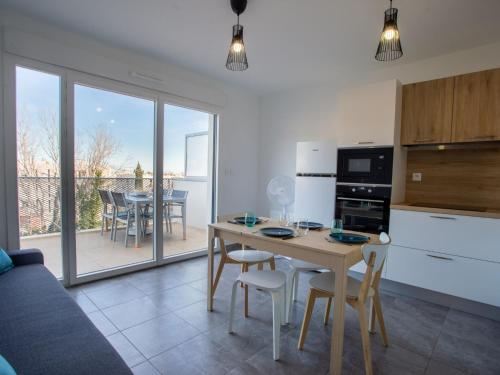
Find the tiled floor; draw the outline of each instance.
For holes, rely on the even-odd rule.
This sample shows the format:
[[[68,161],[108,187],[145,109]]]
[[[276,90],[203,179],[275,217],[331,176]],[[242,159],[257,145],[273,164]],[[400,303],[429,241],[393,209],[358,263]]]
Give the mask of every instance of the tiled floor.
[[[227,266],[216,294],[215,311],[211,313],[206,312],[206,257],[203,257],[109,280],[101,281],[70,289],[71,293],[89,317],[108,339],[136,374],[324,374],[328,373],[331,324],[325,328],[322,323],[323,303],[317,303],[304,351],[298,351],[296,347],[303,313],[309,275],[301,278],[299,300],[294,306],[290,325],[282,328],[281,359],[275,363],[272,358],[271,301],[264,292],[250,290],[250,318],[244,319],[242,311],[242,292],[238,297],[238,312],[234,335],[227,334],[227,319],[231,284],[238,274],[238,266]],[[500,323],[426,302],[393,294],[382,293],[384,313],[390,341],[389,348],[383,347],[379,333],[371,336],[374,373],[379,374],[426,374],[430,375],[467,374],[500,374]],[[345,374],[364,374],[360,335],[356,313],[347,306],[343,369]],[[286,268],[286,260],[279,259],[278,268]]]

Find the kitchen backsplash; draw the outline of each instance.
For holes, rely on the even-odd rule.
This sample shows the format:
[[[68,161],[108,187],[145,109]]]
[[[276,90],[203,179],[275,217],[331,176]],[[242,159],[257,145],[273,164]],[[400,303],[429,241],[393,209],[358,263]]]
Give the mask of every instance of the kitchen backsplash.
[[[500,210],[500,144],[485,148],[471,148],[436,150],[418,149],[409,149],[407,155],[406,196],[406,202],[413,203],[445,204],[467,206],[473,209],[479,209]],[[421,181],[416,181],[419,177],[420,172]]]

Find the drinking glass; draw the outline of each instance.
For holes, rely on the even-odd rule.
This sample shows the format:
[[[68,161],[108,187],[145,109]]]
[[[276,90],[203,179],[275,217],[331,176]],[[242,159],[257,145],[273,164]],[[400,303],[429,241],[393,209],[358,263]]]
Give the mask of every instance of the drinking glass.
[[[307,235],[309,230],[308,225],[308,219],[300,218],[296,220],[295,225],[295,229],[298,236],[305,236]]]
[[[334,219],[332,222],[331,229],[331,233],[334,234],[338,234],[343,232],[343,221],[340,219]]]
[[[256,222],[256,218],[255,214],[251,213],[252,212],[249,212],[245,213],[245,225],[250,228],[255,226]]]

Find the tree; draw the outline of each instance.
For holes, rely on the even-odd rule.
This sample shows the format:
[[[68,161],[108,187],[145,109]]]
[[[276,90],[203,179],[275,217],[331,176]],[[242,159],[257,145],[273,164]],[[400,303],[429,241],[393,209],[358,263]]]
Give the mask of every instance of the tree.
[[[136,168],[134,169],[135,181],[135,190],[140,191],[144,190],[143,189],[143,180],[144,172],[139,162],[138,161]]]
[[[100,222],[99,214],[102,209],[102,204],[98,192],[103,186],[104,181],[102,177],[106,168],[108,167],[110,159],[119,149],[119,143],[102,123],[100,126],[92,128],[87,135],[87,141],[83,149],[83,153],[79,158],[81,162],[80,171],[84,174],[84,178],[78,178],[76,186],[76,199],[78,210],[78,229],[89,229],[97,227]]]

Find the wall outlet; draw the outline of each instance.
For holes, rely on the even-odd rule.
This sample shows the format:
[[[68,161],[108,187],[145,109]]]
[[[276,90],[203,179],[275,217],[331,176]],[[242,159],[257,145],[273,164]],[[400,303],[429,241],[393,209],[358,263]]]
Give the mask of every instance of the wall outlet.
[[[418,172],[414,172],[416,173],[412,173],[412,181],[419,182],[423,181],[422,180],[422,173]]]

